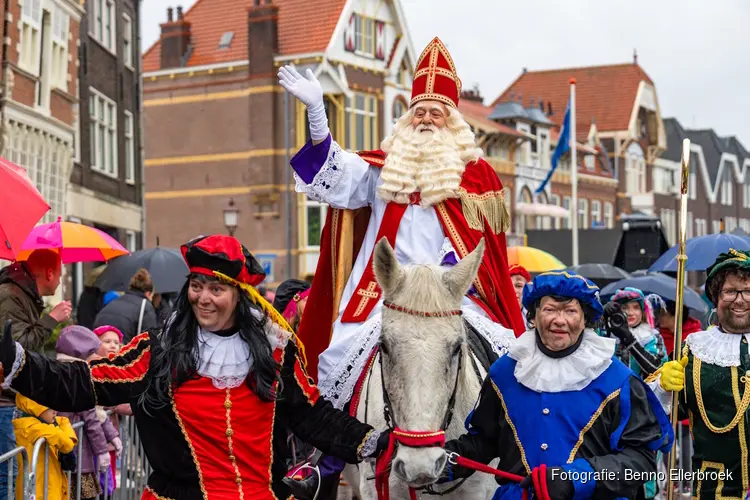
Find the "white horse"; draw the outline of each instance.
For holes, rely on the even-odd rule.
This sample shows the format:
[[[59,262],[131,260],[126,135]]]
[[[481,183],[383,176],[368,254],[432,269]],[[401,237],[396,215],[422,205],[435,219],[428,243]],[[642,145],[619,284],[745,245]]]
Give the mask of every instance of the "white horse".
[[[383,292],[384,303],[379,358],[375,358],[363,383],[358,403],[357,418],[381,430],[391,426],[410,431],[445,431],[446,441],[465,433],[464,422],[476,402],[482,383],[473,366],[463,319],[455,311],[460,311],[462,299],[474,280],[484,252],[484,242],[452,268],[445,270],[437,266],[419,265],[401,268],[387,240],[383,239],[375,247],[374,272]],[[442,447],[414,448],[399,445],[393,461],[389,495],[392,500],[409,499],[408,486],[418,488],[436,482],[447,460]],[[461,499],[479,500],[491,498],[497,486],[493,477],[482,473],[476,473],[455,490],[443,496],[444,500]],[[374,476],[374,463],[362,463],[358,468],[349,465],[343,474],[362,500],[377,500]],[[454,486],[456,482],[434,485],[435,491],[444,491]],[[385,411],[389,414],[390,423],[386,421]]]

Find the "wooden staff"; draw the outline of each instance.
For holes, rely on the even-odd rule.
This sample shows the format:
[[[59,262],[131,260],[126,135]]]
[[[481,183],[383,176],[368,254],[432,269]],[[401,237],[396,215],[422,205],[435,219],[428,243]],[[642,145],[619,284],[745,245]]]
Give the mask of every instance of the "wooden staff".
[[[352,269],[353,237],[353,210],[342,210],[342,215],[340,223],[340,235],[336,258],[336,267],[333,309],[333,316],[332,321],[335,322],[338,317],[338,313],[342,295]]]
[[[690,139],[684,139],[683,146],[681,168],[680,213],[677,265],[677,277],[676,304],[673,361],[679,361],[681,357],[681,351],[683,324],[683,306],[685,279],[685,270],[687,258],[686,251],[687,227],[688,186],[690,157]],[[675,441],[669,454],[668,460],[669,466],[667,488],[667,500],[674,500],[674,490],[671,472],[676,467],[676,453],[678,417],[679,392],[672,392],[671,420]]]

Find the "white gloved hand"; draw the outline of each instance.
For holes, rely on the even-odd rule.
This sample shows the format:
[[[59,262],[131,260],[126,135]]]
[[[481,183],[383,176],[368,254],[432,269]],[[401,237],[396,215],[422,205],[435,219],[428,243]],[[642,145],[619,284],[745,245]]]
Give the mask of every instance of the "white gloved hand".
[[[122,453],[123,446],[122,445],[121,439],[119,437],[115,437],[111,442],[115,449],[115,453],[117,458],[120,458]]]
[[[111,464],[111,458],[108,452],[104,454],[98,455],[98,461],[99,469],[101,470],[105,470],[109,468]]]
[[[314,75],[311,69],[306,69],[306,78],[299,74],[294,67],[287,65],[279,68],[278,75],[280,85],[309,108],[323,105],[323,92],[320,84]]]
[[[301,76],[292,66],[287,65],[279,68],[278,76],[280,85],[301,102],[306,105],[310,127],[310,133],[312,141],[322,141],[328,137],[329,133],[328,121],[325,110],[322,87],[310,68],[305,71],[306,77]]]

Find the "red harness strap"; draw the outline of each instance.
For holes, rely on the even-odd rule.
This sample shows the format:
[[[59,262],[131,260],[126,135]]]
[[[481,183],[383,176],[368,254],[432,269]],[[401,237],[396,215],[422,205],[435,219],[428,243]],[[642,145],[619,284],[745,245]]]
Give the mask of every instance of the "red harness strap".
[[[404,446],[415,448],[441,446],[445,446],[445,431],[420,432],[403,430],[396,427],[391,433],[388,448],[376,461],[376,488],[379,500],[389,500],[389,486],[390,466],[395,450],[395,444],[398,443]],[[454,453],[449,455],[449,460],[454,460],[453,463],[463,467],[491,474],[506,480],[519,483],[523,481],[524,477],[499,470],[463,457]],[[546,466],[542,465],[534,470],[536,477],[532,474],[535,486],[542,481],[542,488],[535,488],[537,492],[544,491],[540,500],[549,500],[549,495],[546,490]],[[409,488],[410,500],[417,500],[416,492],[413,488]],[[522,500],[528,500],[528,491],[524,490]]]

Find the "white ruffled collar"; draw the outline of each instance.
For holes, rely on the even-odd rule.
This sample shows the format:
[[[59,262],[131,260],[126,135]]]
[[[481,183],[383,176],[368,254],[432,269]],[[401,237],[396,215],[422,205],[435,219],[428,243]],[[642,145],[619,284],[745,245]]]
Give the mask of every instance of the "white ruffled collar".
[[[646,322],[643,322],[634,328],[629,329],[638,343],[644,346],[650,342],[655,338],[654,331]]]
[[[686,338],[686,342],[694,356],[698,358],[703,362],[725,367],[740,366],[741,362],[740,357],[740,351],[741,341],[744,336],[750,343],[750,333],[740,334],[735,334],[723,332],[717,325],[705,331],[697,332],[691,334]]]
[[[552,393],[581,390],[603,373],[611,365],[616,345],[616,340],[599,336],[591,329],[584,330],[581,344],[574,352],[564,358],[552,358],[546,355],[537,347],[536,329],[531,329],[519,337],[510,347],[508,355],[517,362],[514,374],[519,383],[536,392],[548,392]]]

